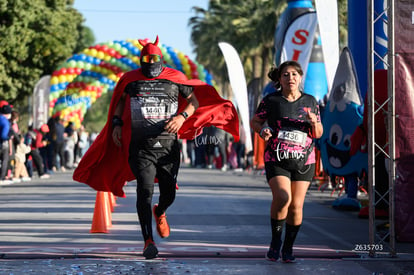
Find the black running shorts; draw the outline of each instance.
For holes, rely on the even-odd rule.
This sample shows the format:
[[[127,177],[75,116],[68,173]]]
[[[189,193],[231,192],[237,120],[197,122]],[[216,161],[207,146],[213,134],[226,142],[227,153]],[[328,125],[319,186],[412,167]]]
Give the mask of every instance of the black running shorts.
[[[171,181],[176,181],[180,163],[180,146],[177,139],[145,139],[147,140],[137,143],[131,143],[129,150],[129,165],[136,178],[143,169],[154,169],[158,170],[161,169],[168,173]]]
[[[267,181],[276,176],[285,176],[291,179],[291,181],[311,181],[314,175],[315,171],[315,164],[305,165],[303,169],[299,170],[287,170],[279,166],[277,166],[275,162],[265,162],[265,168]]]

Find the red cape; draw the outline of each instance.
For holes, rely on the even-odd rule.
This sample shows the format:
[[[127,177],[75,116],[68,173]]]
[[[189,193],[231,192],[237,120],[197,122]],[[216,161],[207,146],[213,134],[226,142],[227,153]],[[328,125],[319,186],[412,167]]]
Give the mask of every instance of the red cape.
[[[98,136],[81,160],[73,175],[73,180],[85,183],[98,191],[112,192],[115,196],[124,197],[123,187],[127,182],[135,179],[128,163],[128,153],[131,134],[131,121],[129,96],[127,98],[122,118],[124,122],[122,134],[122,142],[123,146],[120,148],[115,145],[112,139],[112,118],[117,104],[127,84],[134,81],[141,80],[150,80],[142,74],[141,69],[131,71],[127,72],[121,77],[116,86],[110,104],[107,122]],[[213,125],[224,130],[232,135],[237,142],[239,139],[239,121],[236,109],[231,102],[220,97],[215,88],[199,80],[188,80],[184,74],[171,68],[165,67],[162,73],[155,79],[165,79],[177,83],[193,86],[195,95],[199,102],[199,106],[195,113],[185,121],[178,133],[179,139],[193,139],[197,136],[202,133],[202,128]],[[178,114],[184,109],[187,103],[185,99],[179,96],[178,109]]]

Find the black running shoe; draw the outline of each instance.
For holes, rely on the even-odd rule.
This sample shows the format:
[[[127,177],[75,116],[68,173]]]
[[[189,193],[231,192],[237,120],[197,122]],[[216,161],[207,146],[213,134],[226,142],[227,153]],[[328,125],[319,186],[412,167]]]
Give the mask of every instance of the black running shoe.
[[[282,250],[282,261],[285,263],[294,263],[295,261],[295,257],[294,257],[292,252],[283,252]]]
[[[143,252],[143,256],[147,259],[151,259],[156,258],[158,254],[158,250],[154,242],[150,239],[148,239],[145,243],[145,244]]]
[[[279,255],[279,251],[270,247],[268,251],[265,256],[266,259],[270,261],[274,261],[274,262],[278,260],[280,256]]]

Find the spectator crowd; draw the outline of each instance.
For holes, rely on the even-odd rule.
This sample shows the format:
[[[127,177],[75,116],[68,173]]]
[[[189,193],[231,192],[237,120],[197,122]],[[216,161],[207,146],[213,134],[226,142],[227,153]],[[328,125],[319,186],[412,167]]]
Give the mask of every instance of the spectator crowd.
[[[57,171],[65,171],[74,169],[86,151],[91,142],[89,135],[82,126],[78,129],[74,129],[73,122],[66,123],[63,119],[57,118],[51,118],[44,124],[37,128],[29,125],[27,131],[23,132],[19,126],[19,111],[13,110],[12,106],[5,101],[0,101],[0,137],[1,141],[0,160],[0,185],[6,185],[23,181],[29,181],[34,177],[45,179],[50,178],[53,173]]]

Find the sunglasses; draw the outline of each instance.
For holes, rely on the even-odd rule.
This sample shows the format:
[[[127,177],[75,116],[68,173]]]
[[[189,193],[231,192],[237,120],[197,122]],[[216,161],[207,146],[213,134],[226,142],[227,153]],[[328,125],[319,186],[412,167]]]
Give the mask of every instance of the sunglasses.
[[[142,58],[142,62],[148,63],[155,62],[160,62],[162,59],[160,55],[144,55]]]

